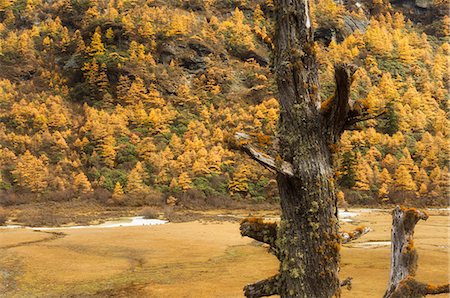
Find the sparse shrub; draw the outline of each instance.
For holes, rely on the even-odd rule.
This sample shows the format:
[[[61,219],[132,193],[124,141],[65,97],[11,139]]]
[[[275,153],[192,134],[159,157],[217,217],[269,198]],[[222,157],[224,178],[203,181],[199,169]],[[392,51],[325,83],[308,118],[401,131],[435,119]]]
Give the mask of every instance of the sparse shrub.
[[[139,213],[139,215],[144,217],[146,219],[158,219],[159,217],[159,212],[156,208],[152,207],[144,207]]]
[[[18,222],[24,225],[33,227],[49,225],[47,226],[56,226],[60,224],[57,219],[52,212],[46,212],[43,210],[31,208],[28,208],[23,210],[18,214],[17,219]]]
[[[9,216],[9,212],[5,209],[0,207],[0,225],[4,225],[6,222]]]
[[[183,192],[177,195],[179,205],[189,209],[203,209],[207,207],[206,204],[206,198],[205,194],[201,191],[196,189],[190,189],[185,192]]]
[[[121,203],[121,205],[128,206],[137,207],[149,205],[155,206],[162,205],[164,202],[164,198],[161,192],[157,190],[150,190],[125,194],[124,198]]]
[[[166,219],[172,222],[176,222],[177,220],[177,214],[174,207],[172,206],[165,206],[163,212],[165,220]]]
[[[13,189],[10,189],[6,191],[0,191],[0,205],[7,206],[24,204],[32,202],[36,199],[36,194],[15,192]]]

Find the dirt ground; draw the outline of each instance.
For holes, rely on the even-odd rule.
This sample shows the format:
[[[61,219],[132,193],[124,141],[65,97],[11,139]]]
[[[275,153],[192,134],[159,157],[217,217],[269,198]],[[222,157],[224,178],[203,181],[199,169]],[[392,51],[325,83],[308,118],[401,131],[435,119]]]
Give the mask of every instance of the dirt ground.
[[[25,229],[10,229],[0,228],[0,297],[169,297],[243,297],[242,289],[244,285],[275,274],[278,268],[278,262],[264,247],[248,238],[242,238],[239,233],[239,224],[235,222],[196,222],[172,223],[156,226],[126,227],[103,229],[98,228],[36,231]],[[362,212],[351,223],[342,223],[342,229],[351,230],[357,225],[370,226],[373,231],[342,249],[341,278],[353,276],[353,291],[343,290],[343,297],[382,297],[387,284],[389,271],[390,245],[382,243],[390,239],[391,216],[388,211]],[[425,282],[444,283],[449,280],[449,232],[448,211],[433,211],[427,222],[419,222],[416,229],[415,243],[419,253],[418,279]],[[379,240],[382,245],[376,245]],[[434,297],[449,297],[442,295]]]

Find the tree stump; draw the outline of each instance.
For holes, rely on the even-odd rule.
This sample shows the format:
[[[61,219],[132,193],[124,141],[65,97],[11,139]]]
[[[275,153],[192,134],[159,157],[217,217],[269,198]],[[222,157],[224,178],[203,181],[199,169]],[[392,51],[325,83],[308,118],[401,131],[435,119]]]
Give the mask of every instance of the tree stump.
[[[449,284],[438,286],[422,283],[414,279],[418,267],[417,263],[418,257],[417,251],[414,245],[413,234],[414,236],[414,229],[419,220],[427,220],[429,216],[425,213],[414,208],[406,208],[398,206],[393,211],[392,237],[391,250],[391,261],[390,278],[388,286],[383,298],[398,298],[409,297],[416,298],[423,297],[430,294],[434,294],[449,293]]]

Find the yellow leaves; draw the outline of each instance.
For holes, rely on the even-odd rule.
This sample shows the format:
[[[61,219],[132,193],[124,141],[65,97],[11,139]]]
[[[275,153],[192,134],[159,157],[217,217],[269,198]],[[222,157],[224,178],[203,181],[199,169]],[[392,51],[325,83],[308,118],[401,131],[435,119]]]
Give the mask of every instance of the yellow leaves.
[[[101,31],[99,27],[97,27],[92,37],[91,43],[90,44],[87,48],[86,50],[89,55],[93,57],[100,56],[104,54],[105,54],[106,50],[101,38]]]
[[[93,190],[91,184],[86,176],[83,172],[79,172],[78,174],[73,174],[73,186],[74,190],[80,193],[87,193],[92,191]]]
[[[113,200],[118,201],[122,201],[124,197],[124,193],[122,185],[118,182],[116,182],[113,192],[112,197]]]
[[[195,16],[192,14],[187,14],[180,12],[182,11],[177,11],[177,13],[173,14],[170,19],[166,31],[166,36],[171,37],[171,36],[184,35],[188,35],[191,31],[192,26],[194,26],[196,21]]]
[[[149,113],[148,114],[147,120],[156,132],[163,133],[170,131],[168,130],[170,129],[166,126],[177,116],[178,112],[171,107],[170,106],[166,106],[161,109],[159,108],[150,109]]]
[[[250,26],[244,23],[245,17],[243,13],[237,8],[236,8],[231,18],[221,23],[219,27],[219,31],[223,34],[227,47],[234,51],[239,53],[239,52],[247,50],[251,50],[255,48],[252,31]]]
[[[81,129],[81,131],[86,133],[88,132],[92,134],[92,138],[97,141],[111,135],[116,134],[128,134],[129,132],[127,126],[128,122],[128,118],[121,107],[117,106],[115,111],[110,114],[103,110],[98,110],[85,104],[84,109],[86,120],[85,124]]]
[[[196,96],[191,94],[191,90],[190,87],[187,83],[183,83],[178,86],[177,93],[176,102],[178,105],[183,106],[186,104],[200,104],[200,99]]]
[[[311,14],[313,21],[314,27],[316,27],[320,24],[322,26],[330,26],[333,28],[338,28],[343,25],[343,21],[342,17],[344,12],[343,6],[338,4],[332,0],[321,0],[323,1],[311,2]]]
[[[137,162],[135,166],[130,172],[128,175],[127,180],[127,185],[126,189],[127,193],[140,193],[145,192],[149,190],[147,185],[145,185],[144,181],[149,177],[143,167],[141,162]]]
[[[398,190],[403,191],[414,191],[418,188],[414,182],[410,173],[406,167],[402,165],[400,165],[396,170],[394,176],[394,185]]]
[[[248,191],[248,187],[249,178],[251,175],[251,170],[249,166],[247,165],[240,165],[236,170],[231,181],[229,182],[228,187],[228,188],[231,193],[235,193],[246,192]]]
[[[14,124],[19,128],[24,129],[46,130],[48,128],[58,129],[66,127],[68,123],[67,115],[69,112],[66,107],[62,104],[62,99],[58,96],[49,96],[45,103],[40,103],[37,101],[28,102],[23,99],[16,103],[12,104],[10,112],[8,114],[13,117]]]
[[[128,49],[129,57],[130,61],[137,63],[141,63],[145,62],[149,64],[150,65],[154,65],[156,64],[153,57],[150,53],[146,53],[146,51],[144,45],[140,44],[133,40],[130,44],[129,51]]]
[[[27,190],[34,192],[42,192],[47,189],[49,174],[46,158],[42,156],[38,158],[33,155],[27,150],[23,155],[19,157],[15,169],[11,172],[15,178],[15,182],[21,187]]]
[[[103,139],[99,149],[100,149],[100,155],[102,158],[104,164],[112,169],[115,165],[116,149],[116,141],[114,137],[112,136],[107,136],[107,137]]]
[[[188,173],[186,172],[182,172],[178,177],[178,179],[174,178],[172,180],[170,184],[170,187],[173,188],[180,187],[184,192],[192,188],[192,181],[190,178]]]
[[[370,190],[370,179],[373,175],[373,171],[367,162],[363,159],[362,158],[360,153],[358,151],[357,158],[358,163],[356,164],[355,173],[355,178],[356,182],[353,188],[356,190],[362,191],[366,191]]]
[[[392,35],[387,28],[374,19],[372,19],[370,24],[364,36],[364,39],[368,47],[375,54],[387,56],[390,56],[393,49],[393,39]]]

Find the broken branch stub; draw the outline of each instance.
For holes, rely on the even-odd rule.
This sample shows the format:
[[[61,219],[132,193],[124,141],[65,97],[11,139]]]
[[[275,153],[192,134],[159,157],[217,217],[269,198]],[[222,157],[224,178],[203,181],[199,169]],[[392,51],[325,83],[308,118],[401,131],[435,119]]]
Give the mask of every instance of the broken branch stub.
[[[417,269],[417,263],[418,257],[417,252],[414,246],[413,238],[415,226],[420,219],[427,220],[428,216],[425,212],[412,208],[406,208],[398,206],[393,210],[393,215],[391,253],[391,267],[389,285],[383,297],[388,298],[415,297],[422,297],[431,294],[449,293],[449,285],[434,286],[417,281],[414,277]]]
[[[289,176],[294,176],[294,172],[292,164],[288,162],[282,160],[278,160],[264,153],[259,150],[254,146],[250,144],[251,137],[247,134],[241,132],[237,132],[234,136],[236,142],[236,146],[241,150],[247,154],[253,159],[264,166],[279,173]]]
[[[255,298],[274,295],[279,294],[279,275],[275,275],[267,279],[262,280],[252,284],[250,284],[244,287],[244,295],[248,298]]]
[[[357,239],[371,231],[372,230],[368,227],[358,227],[352,232],[340,232],[341,238],[341,243],[344,244],[345,244]]]
[[[267,244],[270,245],[271,251],[277,256],[277,248],[276,244],[277,234],[277,223],[271,222],[266,222],[261,218],[250,218],[248,219],[244,219],[241,223],[240,227],[240,231],[242,236],[246,236]]]

